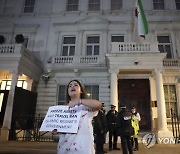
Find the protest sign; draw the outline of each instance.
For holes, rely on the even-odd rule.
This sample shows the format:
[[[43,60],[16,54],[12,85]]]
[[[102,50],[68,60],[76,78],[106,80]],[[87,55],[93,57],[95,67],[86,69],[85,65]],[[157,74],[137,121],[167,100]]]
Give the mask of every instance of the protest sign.
[[[79,122],[81,114],[81,106],[76,106],[72,108],[69,108],[69,106],[59,105],[57,106],[55,106],[49,107],[48,111],[44,119],[40,129],[39,131],[51,131],[55,129],[57,129],[57,132],[72,133],[77,133],[78,128],[79,124]]]

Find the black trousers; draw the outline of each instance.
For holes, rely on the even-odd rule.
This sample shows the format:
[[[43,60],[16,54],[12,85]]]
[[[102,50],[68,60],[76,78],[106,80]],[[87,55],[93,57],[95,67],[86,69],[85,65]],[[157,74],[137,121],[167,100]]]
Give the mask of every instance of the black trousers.
[[[122,137],[121,135],[121,145],[123,154],[128,154],[129,151],[129,154],[133,154],[132,145],[131,140],[131,136],[127,135],[123,135]]]
[[[96,154],[103,154],[104,152],[104,146],[103,148],[104,144],[104,133],[99,133],[97,134],[96,135]]]
[[[110,149],[115,148],[117,148],[117,138],[116,129],[111,129],[113,130],[109,130],[109,147]],[[113,141],[112,142],[112,140],[113,140]]]
[[[138,150],[139,149],[138,144],[138,138],[136,138],[132,137],[131,139],[132,147],[133,149],[133,147]],[[134,144],[134,143],[135,143],[136,144]],[[135,145],[135,148],[134,146]]]

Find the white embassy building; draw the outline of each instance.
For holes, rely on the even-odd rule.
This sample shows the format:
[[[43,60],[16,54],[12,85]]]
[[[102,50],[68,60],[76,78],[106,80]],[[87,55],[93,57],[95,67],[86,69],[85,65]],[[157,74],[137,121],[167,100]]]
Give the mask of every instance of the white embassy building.
[[[142,0],[143,5],[149,28],[149,32],[145,39],[140,41],[134,41],[135,17],[134,18],[135,0],[0,0],[0,106],[0,113],[1,139],[6,141],[11,124],[11,118],[13,114],[13,105],[16,92],[15,87],[17,86],[37,94],[35,100],[34,113],[38,114],[45,115],[49,107],[54,105],[63,104],[65,100],[66,85],[70,80],[75,79],[79,80],[84,86],[89,98],[94,98],[99,100],[104,103],[107,112],[110,108],[110,104],[116,105],[116,111],[122,103],[129,108],[134,104],[140,113],[142,119],[140,124],[141,130],[156,132],[159,137],[172,137],[172,132],[169,124],[171,115],[170,110],[172,107],[180,116],[180,0]],[[15,38],[21,33],[24,37],[24,44],[19,44]],[[26,101],[24,101],[22,106],[26,106]],[[9,94],[5,93],[9,90]]]

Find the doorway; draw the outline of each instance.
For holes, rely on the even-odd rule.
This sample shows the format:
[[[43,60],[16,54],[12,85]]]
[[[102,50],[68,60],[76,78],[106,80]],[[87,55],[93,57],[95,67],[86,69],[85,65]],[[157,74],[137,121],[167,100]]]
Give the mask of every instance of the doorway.
[[[151,120],[150,101],[150,89],[149,80],[147,79],[119,79],[118,82],[118,93],[119,105],[121,104],[126,105],[126,107],[130,110],[132,106],[135,106],[140,114],[141,118],[140,125],[140,131],[147,131],[151,130]]]

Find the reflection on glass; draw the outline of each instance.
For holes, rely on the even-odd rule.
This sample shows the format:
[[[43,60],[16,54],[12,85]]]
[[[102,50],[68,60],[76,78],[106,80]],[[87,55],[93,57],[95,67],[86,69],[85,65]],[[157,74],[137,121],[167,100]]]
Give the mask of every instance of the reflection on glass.
[[[1,111],[3,100],[4,93],[0,93],[0,113]]]

